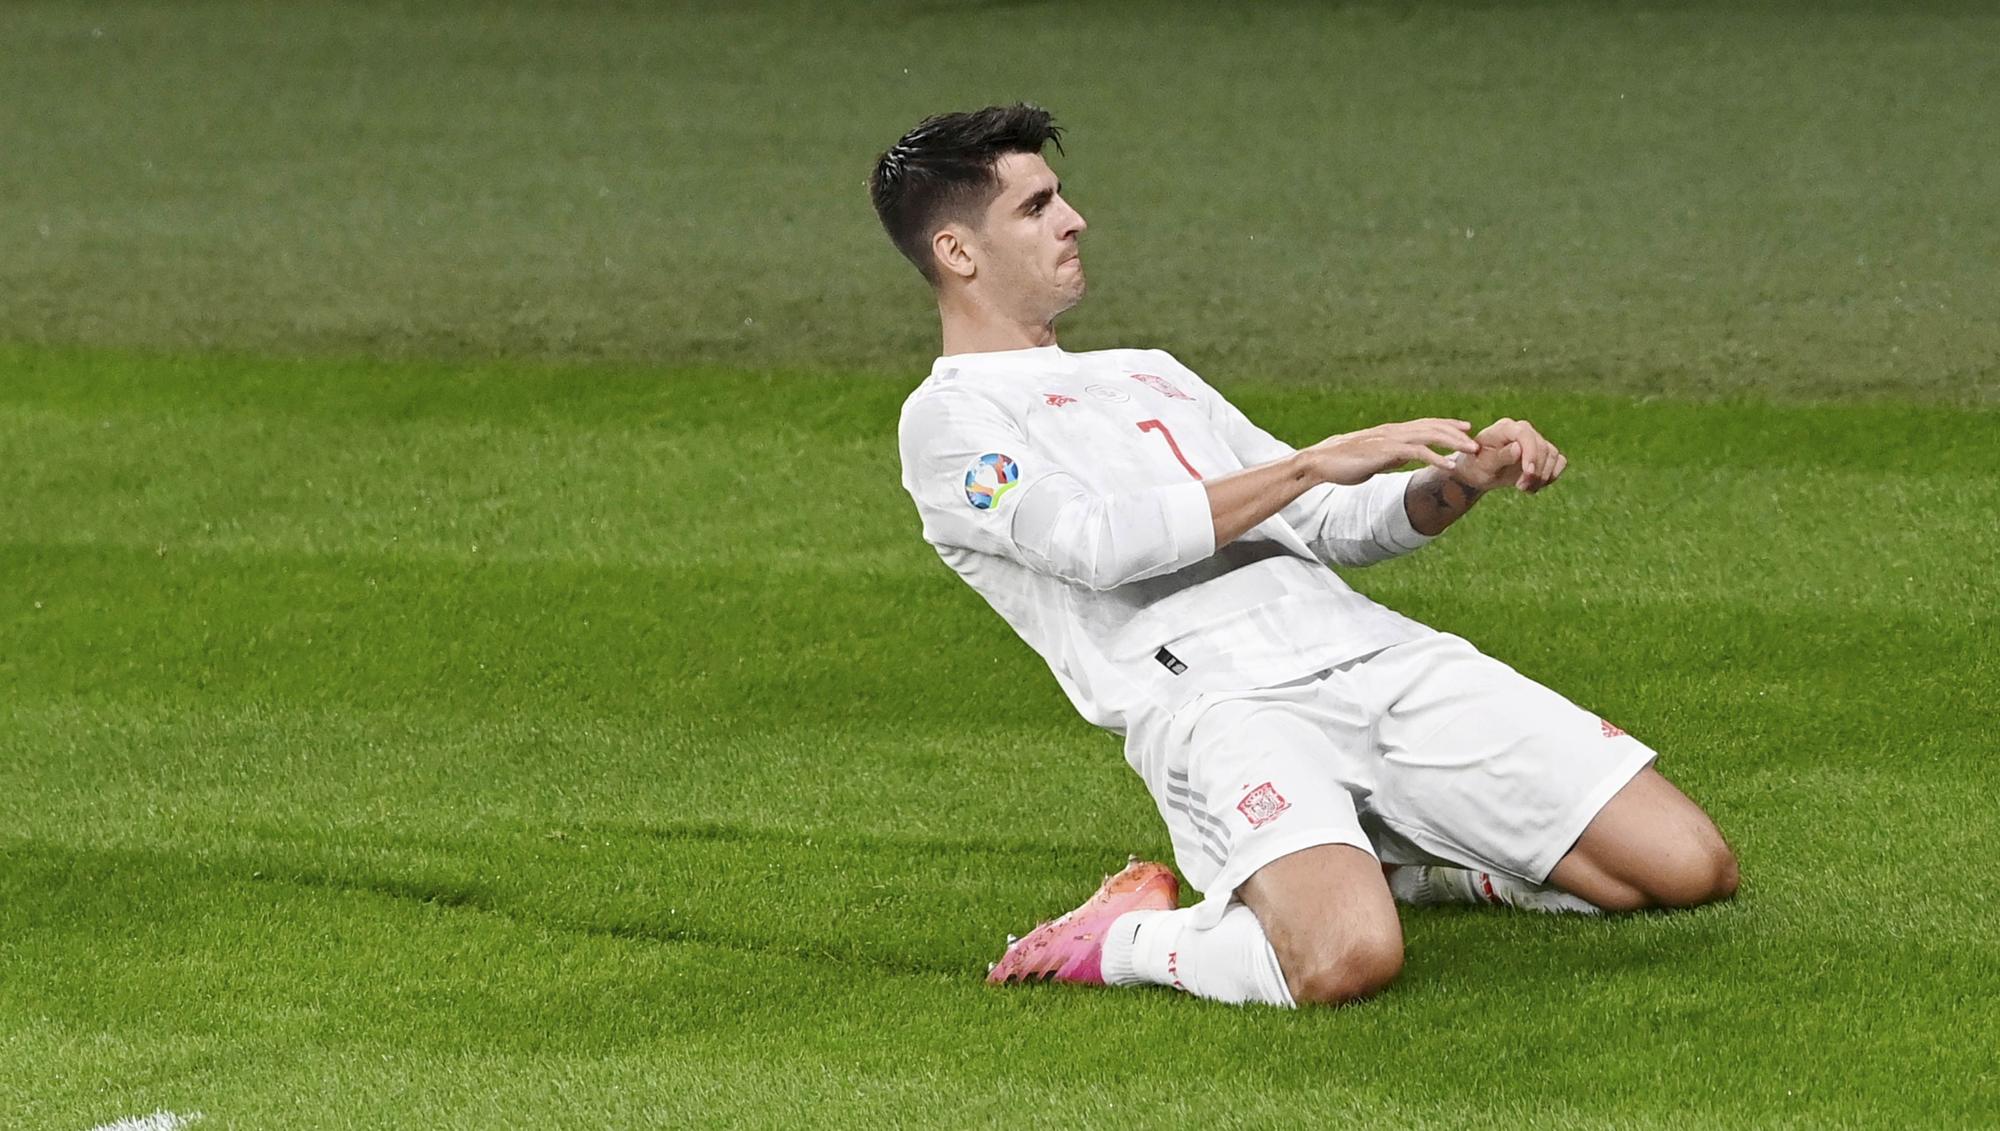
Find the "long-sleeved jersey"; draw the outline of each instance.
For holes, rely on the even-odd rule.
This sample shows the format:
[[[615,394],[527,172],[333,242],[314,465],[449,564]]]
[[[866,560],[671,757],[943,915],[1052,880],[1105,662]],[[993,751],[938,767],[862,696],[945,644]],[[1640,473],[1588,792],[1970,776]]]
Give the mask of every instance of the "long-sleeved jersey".
[[[1357,486],[1319,485],[1235,541],[1218,549],[1203,479],[1271,461],[1295,450],[1258,427],[1195,374],[1162,350],[1119,350],[1073,353],[1052,347],[944,356],[904,404],[899,429],[904,486],[917,504],[925,539],[1045,661],[1084,718],[1119,733],[1155,725],[1201,692],[1265,687],[1302,677],[1433,631],[1353,591],[1329,565],[1365,565],[1415,549],[1427,541],[1409,522],[1403,499],[1408,474],[1381,474]]]

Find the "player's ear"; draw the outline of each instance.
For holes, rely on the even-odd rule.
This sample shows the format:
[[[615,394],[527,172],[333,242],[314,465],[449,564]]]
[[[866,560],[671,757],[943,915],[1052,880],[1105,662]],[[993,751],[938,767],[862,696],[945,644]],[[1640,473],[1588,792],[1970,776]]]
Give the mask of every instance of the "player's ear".
[[[969,244],[969,232],[958,224],[947,224],[933,235],[931,243],[932,253],[942,272],[968,281],[975,274],[975,266]]]

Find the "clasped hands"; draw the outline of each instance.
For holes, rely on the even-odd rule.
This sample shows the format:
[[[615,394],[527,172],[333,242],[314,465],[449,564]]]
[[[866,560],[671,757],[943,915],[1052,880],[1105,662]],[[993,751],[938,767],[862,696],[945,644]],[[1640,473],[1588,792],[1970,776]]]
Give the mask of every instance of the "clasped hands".
[[[1380,425],[1365,430],[1333,436],[1303,451],[1320,477],[1328,483],[1358,484],[1375,475],[1417,460],[1439,468],[1466,487],[1479,493],[1509,485],[1532,494],[1558,479],[1566,468],[1567,458],[1527,421],[1503,417],[1474,435],[1469,421],[1444,418],[1428,418]]]

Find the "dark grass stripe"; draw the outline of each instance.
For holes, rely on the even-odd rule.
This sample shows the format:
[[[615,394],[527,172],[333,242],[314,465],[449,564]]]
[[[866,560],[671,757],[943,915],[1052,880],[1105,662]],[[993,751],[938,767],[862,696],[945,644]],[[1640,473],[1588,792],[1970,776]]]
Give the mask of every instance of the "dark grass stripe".
[[[0,41],[15,46],[0,80],[0,132],[12,143],[0,186],[14,220],[0,230],[0,339],[388,357],[640,358],[654,363],[916,372],[937,343],[923,286],[883,239],[861,188],[871,157],[924,114],[1012,97],[1040,98],[1071,126],[1065,183],[1093,225],[1085,241],[1093,294],[1068,322],[1077,344],[1165,343],[1205,370],[1476,391],[1494,380],[1645,393],[1908,397],[1993,402],[1996,386],[1994,166],[1975,138],[1990,120],[1992,12],[1971,4],[1684,5],[1633,13],[1617,5],[1269,6],[1244,19],[1197,4],[1102,5],[1039,22],[1009,4],[675,6],[343,3],[279,10],[237,2],[168,7],[127,0],[83,7],[42,1],[0,7]],[[944,38],[980,45],[980,66],[955,70],[925,61]],[[1078,44],[1114,46],[1081,67]]]

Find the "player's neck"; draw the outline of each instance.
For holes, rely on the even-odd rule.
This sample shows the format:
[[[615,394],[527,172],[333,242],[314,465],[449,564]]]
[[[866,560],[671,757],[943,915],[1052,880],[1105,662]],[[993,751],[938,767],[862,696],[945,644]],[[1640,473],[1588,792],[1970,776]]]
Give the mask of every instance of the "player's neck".
[[[941,299],[939,304],[944,355],[993,352],[1053,346],[1057,343],[1052,319],[1023,321],[990,308],[963,302]]]

